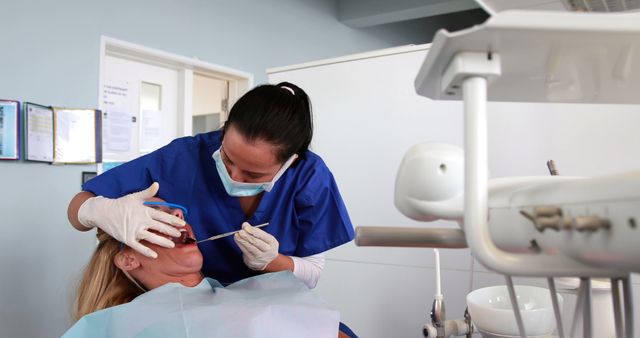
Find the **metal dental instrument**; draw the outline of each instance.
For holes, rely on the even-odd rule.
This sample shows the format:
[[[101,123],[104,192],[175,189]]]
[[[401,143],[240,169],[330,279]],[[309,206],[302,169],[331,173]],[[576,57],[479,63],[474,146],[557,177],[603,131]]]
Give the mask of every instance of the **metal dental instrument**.
[[[201,240],[195,242],[197,243],[202,243],[202,242],[215,240],[233,235],[242,230],[235,230],[237,231],[233,231],[217,235]],[[260,228],[268,225],[270,223],[266,222],[268,223],[265,223],[254,226],[256,228]]]

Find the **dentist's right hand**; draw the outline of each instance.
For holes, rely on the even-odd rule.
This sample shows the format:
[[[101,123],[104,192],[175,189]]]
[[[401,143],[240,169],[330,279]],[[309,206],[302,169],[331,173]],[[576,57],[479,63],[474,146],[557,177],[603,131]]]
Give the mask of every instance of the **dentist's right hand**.
[[[115,199],[111,199],[100,196],[90,198],[81,205],[78,212],[78,219],[81,224],[89,228],[98,227],[119,241],[148,257],[156,258],[158,253],[140,243],[141,239],[163,247],[171,248],[176,245],[170,240],[148,230],[154,230],[173,237],[180,237],[180,232],[174,226],[184,226],[186,222],[175,216],[146,206],[142,203],[156,195],[159,189],[159,183],[155,182],[144,190]]]

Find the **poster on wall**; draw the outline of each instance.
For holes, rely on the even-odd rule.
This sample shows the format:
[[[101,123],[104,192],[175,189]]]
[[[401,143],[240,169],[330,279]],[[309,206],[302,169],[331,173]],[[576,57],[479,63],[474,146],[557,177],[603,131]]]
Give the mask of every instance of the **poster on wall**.
[[[140,139],[140,153],[146,153],[151,152],[159,148],[165,144],[163,136],[163,130],[162,126],[163,122],[161,111],[150,109],[146,109],[142,111]]]
[[[112,160],[127,160],[137,156],[137,149],[134,145],[137,141],[133,138],[137,133],[137,122],[135,102],[137,102],[133,99],[137,97],[137,89],[134,85],[127,81],[106,80],[103,86],[102,108],[103,112],[103,144],[105,155],[105,159]]]
[[[18,101],[8,100],[0,100],[0,160],[17,160],[20,158],[19,127],[19,119],[20,105]]]
[[[102,158],[101,121],[101,113],[99,110],[87,109],[53,108],[54,112],[54,163],[76,163],[76,164],[101,162]]]
[[[25,146],[26,150],[25,155],[26,160],[32,161],[53,162],[54,141],[53,118],[53,110],[49,107],[27,102],[24,104],[26,131]]]

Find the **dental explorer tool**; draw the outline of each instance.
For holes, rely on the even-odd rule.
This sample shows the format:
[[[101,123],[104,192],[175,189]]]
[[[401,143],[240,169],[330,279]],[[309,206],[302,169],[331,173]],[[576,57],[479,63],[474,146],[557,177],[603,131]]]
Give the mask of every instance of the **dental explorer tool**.
[[[243,229],[241,229],[239,230],[233,231],[217,235],[202,240],[196,241],[197,244],[202,242],[215,240],[233,235],[236,233],[237,233]],[[268,225],[270,223],[266,222],[268,223],[265,223],[254,226],[256,228],[260,228]]]

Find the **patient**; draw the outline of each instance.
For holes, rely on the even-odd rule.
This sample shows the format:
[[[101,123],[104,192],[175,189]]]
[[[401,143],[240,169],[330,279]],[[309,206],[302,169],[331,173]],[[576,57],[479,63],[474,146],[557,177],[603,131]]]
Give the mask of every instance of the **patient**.
[[[288,271],[255,276],[224,287],[215,280],[203,277],[200,271],[202,264],[202,256],[195,242],[183,239],[193,237],[192,229],[187,224],[183,238],[169,238],[176,242],[175,248],[168,249],[149,243],[145,243],[158,253],[157,259],[148,258],[125,246],[100,230],[97,235],[99,243],[84,272],[78,288],[74,312],[75,324],[63,337],[187,337],[298,337],[349,337],[338,329],[339,313],[329,308],[301,282]],[[182,211],[164,206],[153,206],[181,217]]]

